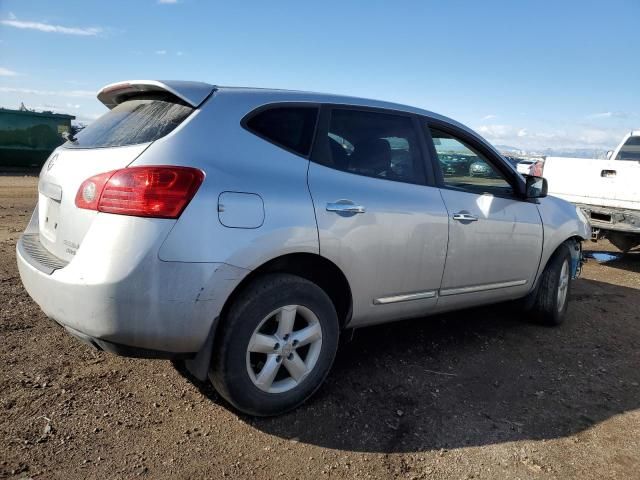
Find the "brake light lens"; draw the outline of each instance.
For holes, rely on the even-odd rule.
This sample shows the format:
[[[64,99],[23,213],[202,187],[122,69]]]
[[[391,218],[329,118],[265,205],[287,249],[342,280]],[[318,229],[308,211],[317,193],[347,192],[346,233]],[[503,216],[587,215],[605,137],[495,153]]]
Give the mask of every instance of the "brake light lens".
[[[204,179],[204,173],[198,169],[186,167],[160,166],[142,166],[122,169],[104,173],[91,177],[82,183],[76,195],[75,203],[77,207],[108,213],[135,216],[161,218],[178,218],[195,194]]]

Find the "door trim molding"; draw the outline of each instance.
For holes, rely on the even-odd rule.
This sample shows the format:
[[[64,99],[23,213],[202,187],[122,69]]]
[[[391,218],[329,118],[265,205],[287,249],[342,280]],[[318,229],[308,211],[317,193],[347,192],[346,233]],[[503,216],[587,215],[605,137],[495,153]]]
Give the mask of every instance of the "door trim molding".
[[[381,305],[401,302],[424,299],[432,298],[436,297],[437,293],[435,290],[430,291],[421,292],[406,294],[402,294],[384,297],[375,298],[372,302],[376,305]]]
[[[515,280],[513,281],[503,282],[470,286],[440,290],[440,296],[445,296],[469,293],[472,293],[490,290],[519,286],[527,284],[527,280]]]

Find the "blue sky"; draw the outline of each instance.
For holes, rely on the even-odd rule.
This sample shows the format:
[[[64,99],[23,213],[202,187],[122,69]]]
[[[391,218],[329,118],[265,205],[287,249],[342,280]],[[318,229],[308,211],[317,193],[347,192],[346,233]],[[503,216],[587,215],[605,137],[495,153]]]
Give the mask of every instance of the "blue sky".
[[[94,93],[105,84],[132,78],[200,80],[222,85],[241,85],[301,89],[377,98],[409,104],[448,115],[477,130],[492,142],[530,149],[584,147],[611,149],[629,129],[640,128],[639,0],[579,1],[496,1],[492,0],[307,2],[297,1],[247,2],[224,2],[197,0],[61,1],[0,0],[0,106],[16,108],[22,100],[30,108],[69,112],[85,123],[105,112]]]

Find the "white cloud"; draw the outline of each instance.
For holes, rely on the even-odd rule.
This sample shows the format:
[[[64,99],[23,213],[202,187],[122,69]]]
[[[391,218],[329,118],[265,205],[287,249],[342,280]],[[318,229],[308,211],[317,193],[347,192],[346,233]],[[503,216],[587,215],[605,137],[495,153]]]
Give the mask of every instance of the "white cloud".
[[[154,54],[160,55],[164,55],[168,52],[165,50],[158,50],[154,52],[156,53]]]
[[[103,32],[103,29],[99,27],[69,27],[41,22],[28,21],[18,20],[14,14],[10,13],[8,19],[0,20],[0,24],[16,28],[35,30],[48,33],[57,33],[70,35],[87,36],[95,36]]]
[[[486,120],[495,119],[497,116],[493,114],[487,114],[489,115],[485,115],[481,120]]]
[[[1,67],[0,68],[0,76],[15,76],[19,75],[18,73],[14,71],[7,68]]]
[[[24,88],[4,87],[0,87],[0,93],[9,93],[33,95],[46,96],[78,97],[94,98],[96,96],[96,92],[87,90],[65,90],[53,91]]]
[[[509,125],[492,124],[494,125],[482,125],[476,129],[480,134],[484,135],[490,138],[501,138],[506,137],[513,136],[517,133],[517,129]]]
[[[178,2],[178,0],[158,0],[157,3],[160,4],[177,4]]]
[[[556,149],[561,148],[595,148],[606,149],[615,146],[620,140],[625,132],[618,128],[599,128],[591,126],[584,126],[574,125],[567,129],[545,130],[535,130],[511,125],[497,124],[487,124],[478,126],[475,130],[494,144],[511,146],[526,150],[542,150],[550,148]]]
[[[629,115],[625,112],[613,112],[609,111],[607,112],[595,113],[587,116],[587,118],[592,119],[618,118],[627,118]]]
[[[177,54],[175,55],[179,56],[183,56],[185,54],[181,51],[179,51],[175,53]]]
[[[84,114],[80,113],[76,116],[78,121],[89,123],[95,120],[104,114],[104,112],[102,113],[88,113]]]

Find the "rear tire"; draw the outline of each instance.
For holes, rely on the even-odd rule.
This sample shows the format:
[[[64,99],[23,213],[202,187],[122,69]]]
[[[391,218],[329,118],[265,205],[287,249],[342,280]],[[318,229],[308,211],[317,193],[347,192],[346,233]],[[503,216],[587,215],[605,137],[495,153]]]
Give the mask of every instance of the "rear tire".
[[[305,401],[320,387],[331,367],[337,350],[339,334],[339,324],[335,308],[327,294],[315,284],[303,278],[288,274],[270,274],[258,278],[248,285],[233,302],[224,318],[216,337],[209,378],[218,393],[237,409],[247,414],[259,416],[279,415],[293,409]]]
[[[565,319],[568,306],[571,287],[571,254],[569,248],[566,244],[562,244],[558,248],[549,261],[540,279],[535,298],[530,313],[533,319],[538,323],[550,326],[560,325]]]

